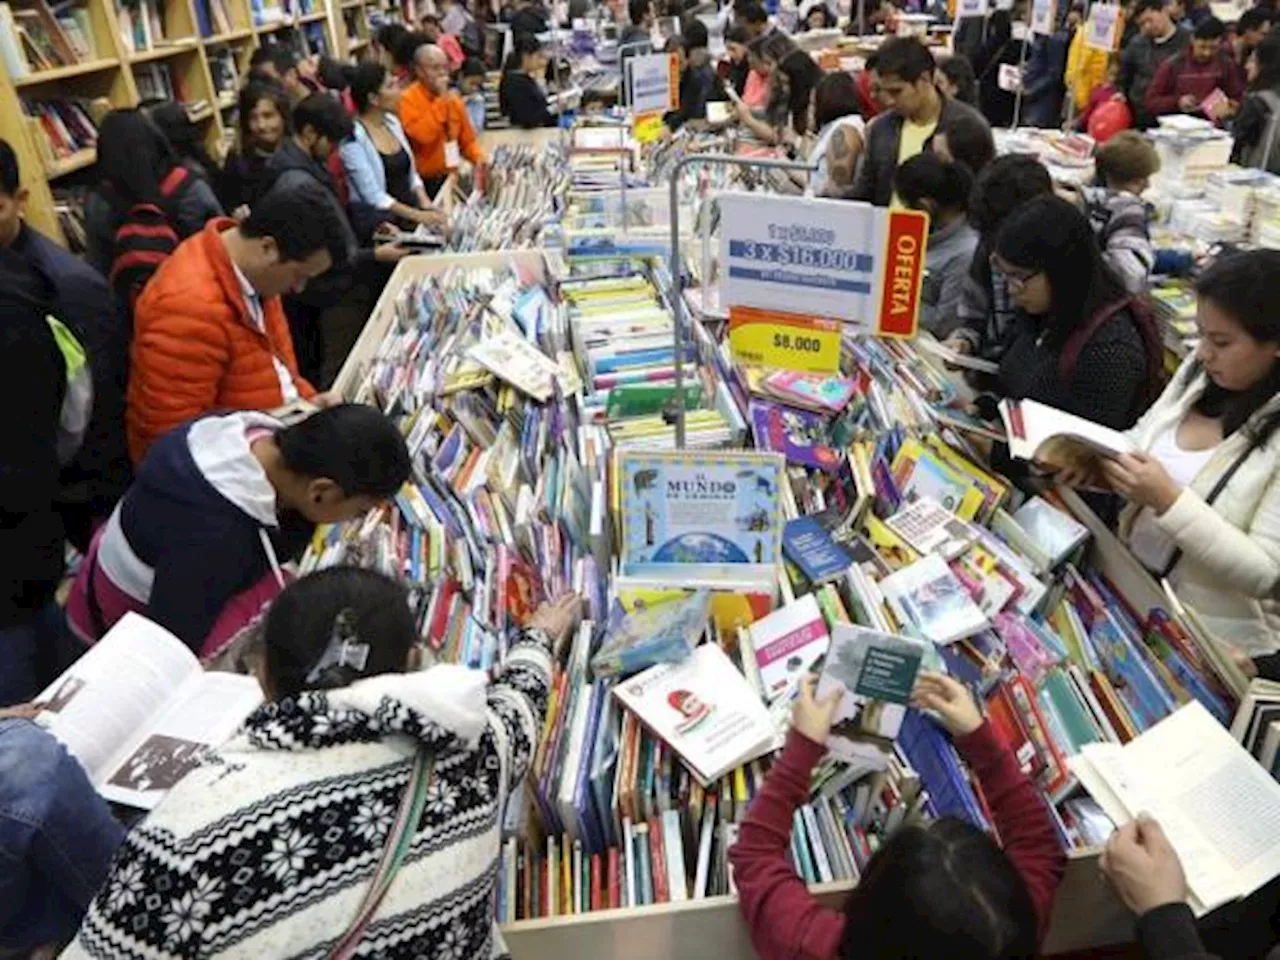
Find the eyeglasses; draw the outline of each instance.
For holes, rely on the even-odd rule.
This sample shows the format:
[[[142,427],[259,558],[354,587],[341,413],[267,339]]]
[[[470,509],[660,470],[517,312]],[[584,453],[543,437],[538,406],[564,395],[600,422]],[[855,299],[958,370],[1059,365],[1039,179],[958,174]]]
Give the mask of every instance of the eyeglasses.
[[[1020,271],[1008,269],[1008,265],[1000,262],[996,254],[992,254],[989,259],[989,265],[992,273],[1001,275],[1005,280],[1010,293],[1015,294],[1022,292],[1032,280],[1043,272],[1042,270]]]

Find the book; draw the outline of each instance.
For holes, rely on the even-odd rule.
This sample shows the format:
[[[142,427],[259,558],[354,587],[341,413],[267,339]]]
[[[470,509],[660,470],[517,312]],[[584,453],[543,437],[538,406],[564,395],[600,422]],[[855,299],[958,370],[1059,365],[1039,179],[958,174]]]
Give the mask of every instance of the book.
[[[91,783],[106,800],[147,811],[157,805],[175,784],[237,730],[247,716],[264,701],[262,691],[255,678],[236,674],[205,671],[190,649],[165,629],[132,612],[115,624],[87,653],[40,694],[36,701],[45,705],[36,720],[61,741],[84,768]]]
[[[816,587],[841,577],[853,561],[849,553],[835,541],[824,525],[812,516],[801,516],[787,522],[783,530],[783,551],[786,557],[799,568],[807,580]]]
[[[897,513],[885,520],[886,524],[921,554],[937,553],[949,560],[954,559],[967,550],[973,542],[976,535],[971,527],[953,514],[945,510],[933,498],[921,497]]]
[[[883,593],[903,623],[913,626],[923,636],[938,644],[947,644],[973,635],[988,627],[988,621],[965,588],[940,556],[931,554],[892,574],[881,582]]]
[[[757,449],[782,453],[788,461],[828,472],[838,471],[843,460],[829,441],[826,420],[819,415],[808,411],[792,409],[763,401],[754,401],[751,406],[751,421]]]
[[[1224,904],[1247,896],[1280,874],[1280,838],[1271,826],[1280,820],[1280,786],[1197,701],[1183,706],[1122,747],[1115,744],[1087,744],[1068,761],[1072,771],[1115,824],[1122,825],[1144,812],[1159,822],[1182,863],[1190,893],[1189,904],[1198,917]]]
[[[707,786],[741,765],[771,750],[775,735],[767,711],[720,646],[705,643],[680,664],[660,664],[613,688],[616,696],[650,730],[677,753],[703,786]]]
[[[747,632],[766,696],[771,701],[788,696],[808,671],[826,654],[830,640],[825,619],[814,594],[807,594],[748,626]]]
[[[541,402],[546,402],[555,390],[555,379],[563,373],[554,361],[525,339],[506,329],[487,338],[470,349],[469,357],[502,379]]]
[[[600,649],[591,660],[592,673],[597,677],[629,675],[661,662],[677,662],[684,659],[692,652],[706,628],[710,611],[710,596],[704,589],[689,597],[649,606],[641,606],[633,612],[612,619]]]
[[[915,341],[916,346],[923,351],[940,360],[947,366],[987,374],[998,374],[1000,365],[996,362],[956,351],[930,336],[919,336]]]
[[[875,769],[885,769],[901,727],[926,647],[923,642],[852,625],[838,624],[832,630],[830,646],[816,691],[817,699],[823,699],[838,689],[842,693],[826,744],[832,756],[850,763],[866,764]]]
[[[1134,444],[1125,434],[1069,413],[1034,401],[1005,399],[1000,402],[999,411],[1008,435],[1009,451],[1014,458],[1035,461],[1059,468],[1086,465],[1098,457],[1113,457],[1135,450]]]
[[[770,394],[785,402],[823,413],[839,413],[848,405],[855,389],[853,381],[835,374],[822,374],[793,371],[775,371],[764,376],[762,386]]]
[[[1066,513],[1056,508],[1041,497],[1037,496],[1029,499],[1013,513],[1013,519],[1046,554],[1051,560],[1050,566],[1057,567],[1089,538],[1089,530]]]

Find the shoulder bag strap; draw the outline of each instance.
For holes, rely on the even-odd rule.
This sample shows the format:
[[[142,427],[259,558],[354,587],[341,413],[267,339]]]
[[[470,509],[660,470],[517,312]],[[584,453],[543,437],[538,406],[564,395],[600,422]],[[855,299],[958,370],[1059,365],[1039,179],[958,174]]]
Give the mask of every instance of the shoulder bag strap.
[[[328,956],[328,960],[349,960],[359,946],[366,930],[406,857],[411,846],[427,799],[428,787],[434,771],[434,756],[424,747],[420,747],[415,757],[413,769],[394,823],[390,831],[381,857],[370,886],[355,916]]]
[[[1256,440],[1251,439],[1245,450],[1235,459],[1229,467],[1218,479],[1205,498],[1205,503],[1211,506],[1234,476],[1238,470],[1260,444]],[[1182,558],[1183,550],[1176,548],[1165,567],[1156,578],[1159,581],[1167,578]]]

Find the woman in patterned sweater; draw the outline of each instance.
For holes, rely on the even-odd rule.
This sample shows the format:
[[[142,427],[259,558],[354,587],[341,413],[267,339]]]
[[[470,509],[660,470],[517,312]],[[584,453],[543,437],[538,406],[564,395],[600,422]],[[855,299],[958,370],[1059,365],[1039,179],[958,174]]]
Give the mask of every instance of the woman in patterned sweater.
[[[485,959],[506,952],[491,916],[504,807],[528,767],[545,710],[550,680],[552,643],[572,628],[579,604],[571,597],[538,610],[492,679],[482,672],[444,664],[414,673],[416,629],[403,588],[379,574],[356,568],[332,568],[302,579],[282,593],[266,618],[263,686],[269,701],[250,716],[241,732],[177,786],[123,845],[67,957],[122,958],[328,958],[361,907],[409,782],[415,753],[424,746],[434,758],[423,810],[405,858],[351,957]]]

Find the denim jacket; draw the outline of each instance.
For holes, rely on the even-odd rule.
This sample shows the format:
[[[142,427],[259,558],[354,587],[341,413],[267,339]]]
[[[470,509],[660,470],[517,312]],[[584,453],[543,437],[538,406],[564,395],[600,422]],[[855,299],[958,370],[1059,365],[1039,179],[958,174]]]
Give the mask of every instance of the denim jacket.
[[[0,719],[0,950],[27,952],[45,944],[71,939],[91,901],[106,878],[114,852],[125,836],[122,828],[90,784],[81,766],[51,734],[27,719]]]
[[[387,191],[385,170],[382,157],[364,125],[357,119],[354,124],[353,136],[341,144],[339,153],[353,199],[383,210],[390,208],[394,199]],[[398,118],[392,113],[386,113],[385,118],[386,126],[410,159],[410,186],[415,191],[423,187],[423,182],[412,161],[414,155]]]

